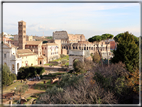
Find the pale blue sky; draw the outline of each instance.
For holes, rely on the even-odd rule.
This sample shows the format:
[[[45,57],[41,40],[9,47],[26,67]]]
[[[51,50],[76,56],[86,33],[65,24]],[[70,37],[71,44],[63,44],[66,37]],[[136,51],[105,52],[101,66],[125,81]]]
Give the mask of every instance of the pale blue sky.
[[[42,36],[44,31],[44,36],[51,36],[54,31],[66,30],[69,34],[84,34],[86,38],[92,37],[92,36],[96,35],[100,35],[105,33],[109,33],[114,35],[114,36],[118,34],[123,32],[128,31],[136,36],[140,36],[140,4],[138,3],[4,3],[3,6],[3,31],[8,33],[9,34],[18,34],[18,21],[22,20],[26,22],[27,26],[27,35],[35,35]]]

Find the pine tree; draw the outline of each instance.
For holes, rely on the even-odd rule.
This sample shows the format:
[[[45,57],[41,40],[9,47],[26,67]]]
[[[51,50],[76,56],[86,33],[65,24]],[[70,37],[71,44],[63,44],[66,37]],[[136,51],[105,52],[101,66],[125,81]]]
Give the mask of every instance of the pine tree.
[[[115,50],[113,51],[114,55],[114,56],[111,61],[113,63],[119,63],[117,62],[122,61],[124,64],[125,62],[126,67],[129,72],[133,72],[135,69],[139,67],[139,48],[137,44],[135,43],[134,39],[134,35],[129,33],[130,32],[124,32],[124,34],[118,39],[118,43],[119,43],[117,46],[117,50]]]

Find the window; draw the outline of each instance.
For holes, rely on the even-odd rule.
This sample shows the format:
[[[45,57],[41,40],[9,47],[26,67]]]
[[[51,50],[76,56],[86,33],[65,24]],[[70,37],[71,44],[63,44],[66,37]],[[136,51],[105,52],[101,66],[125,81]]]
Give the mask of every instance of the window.
[[[12,70],[14,70],[14,64],[12,64]]]
[[[6,58],[6,54],[4,54],[4,58]]]

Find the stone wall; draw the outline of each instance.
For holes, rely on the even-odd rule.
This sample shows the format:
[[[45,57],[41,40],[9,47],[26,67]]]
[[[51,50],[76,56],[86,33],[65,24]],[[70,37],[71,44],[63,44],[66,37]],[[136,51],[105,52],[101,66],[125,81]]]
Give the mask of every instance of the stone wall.
[[[53,31],[53,36],[54,40],[57,39],[68,39],[68,35],[66,31],[55,31],[54,33]]]
[[[61,54],[67,55],[67,50],[65,49],[61,49]]]

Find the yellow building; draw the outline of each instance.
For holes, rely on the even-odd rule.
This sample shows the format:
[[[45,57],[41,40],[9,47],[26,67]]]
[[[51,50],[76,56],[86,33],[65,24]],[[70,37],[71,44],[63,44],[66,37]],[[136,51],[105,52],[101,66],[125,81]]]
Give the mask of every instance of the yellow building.
[[[17,51],[17,55],[22,58],[22,66],[31,66],[38,65],[38,54],[37,54],[33,52],[29,49],[20,49],[18,50]]]

